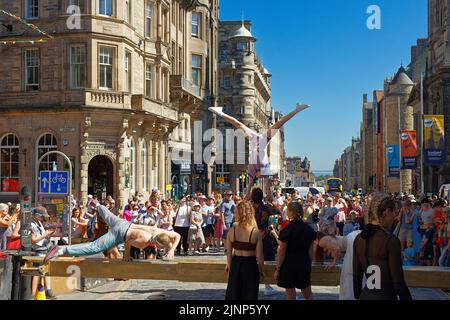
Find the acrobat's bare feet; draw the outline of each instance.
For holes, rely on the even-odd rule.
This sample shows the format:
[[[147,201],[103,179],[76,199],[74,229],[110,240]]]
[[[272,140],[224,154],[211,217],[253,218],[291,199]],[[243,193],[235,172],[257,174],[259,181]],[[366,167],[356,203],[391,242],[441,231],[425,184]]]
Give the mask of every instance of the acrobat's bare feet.
[[[296,106],[296,111],[300,112],[311,107],[311,106],[306,104],[302,104],[298,103]]]
[[[212,107],[208,108],[208,110],[220,116],[222,116],[224,114],[223,111],[223,107]]]

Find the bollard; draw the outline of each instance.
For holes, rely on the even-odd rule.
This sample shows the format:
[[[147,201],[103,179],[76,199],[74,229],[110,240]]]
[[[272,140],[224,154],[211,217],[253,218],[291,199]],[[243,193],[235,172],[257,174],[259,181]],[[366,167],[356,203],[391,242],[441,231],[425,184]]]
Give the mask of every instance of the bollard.
[[[33,300],[32,295],[32,276],[23,276],[21,277],[20,294],[20,300]]]
[[[86,278],[82,277],[80,277],[80,290],[83,291],[87,291],[86,282]]]
[[[0,258],[0,300],[11,300],[12,278],[13,267],[12,260],[12,256],[6,256],[8,257],[4,257]]]
[[[11,300],[20,300],[20,276],[21,260],[21,256],[16,254],[12,256],[13,271],[12,274],[12,285],[11,296]]]
[[[12,279],[11,284],[12,282],[11,295],[11,300],[32,300],[32,276],[23,276],[21,273],[21,268],[24,264],[22,259],[23,253],[17,253],[12,256],[12,268],[13,266],[12,275]],[[30,253],[26,254],[26,255],[30,255]]]

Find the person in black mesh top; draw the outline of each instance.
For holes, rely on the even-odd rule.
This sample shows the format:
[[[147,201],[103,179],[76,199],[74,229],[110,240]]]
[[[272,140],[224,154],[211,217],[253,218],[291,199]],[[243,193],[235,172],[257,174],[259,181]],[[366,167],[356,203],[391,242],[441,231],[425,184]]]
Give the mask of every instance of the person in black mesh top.
[[[411,295],[405,282],[402,265],[401,246],[399,239],[387,231],[394,221],[395,213],[395,201],[388,196],[380,195],[374,195],[369,206],[368,219],[368,223],[362,232],[355,240],[354,245],[353,268],[353,281],[354,295],[356,299],[367,300],[412,300]],[[363,288],[363,278],[364,274],[368,279]]]

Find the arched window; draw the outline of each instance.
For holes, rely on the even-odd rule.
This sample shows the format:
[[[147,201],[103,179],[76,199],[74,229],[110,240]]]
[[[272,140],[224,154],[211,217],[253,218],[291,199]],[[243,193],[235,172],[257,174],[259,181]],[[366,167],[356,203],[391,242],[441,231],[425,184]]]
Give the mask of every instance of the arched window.
[[[145,138],[141,143],[141,179],[142,177],[141,183],[142,187],[142,191],[146,191],[147,189],[147,179],[148,175],[147,166],[148,163],[147,158],[147,148]]]
[[[136,190],[136,164],[136,154],[134,140],[131,138],[129,146],[130,164],[130,189],[137,191]]]
[[[38,140],[37,151],[37,155],[38,159],[42,157],[45,153],[51,151],[56,151],[58,148],[56,139],[54,135],[49,133],[42,135]],[[57,163],[57,154],[50,154],[43,158],[39,166],[39,171],[52,170],[52,166],[53,162]]]
[[[1,139],[0,148],[0,166],[1,188],[1,192],[19,192],[19,141],[17,137],[13,134],[8,134]]]

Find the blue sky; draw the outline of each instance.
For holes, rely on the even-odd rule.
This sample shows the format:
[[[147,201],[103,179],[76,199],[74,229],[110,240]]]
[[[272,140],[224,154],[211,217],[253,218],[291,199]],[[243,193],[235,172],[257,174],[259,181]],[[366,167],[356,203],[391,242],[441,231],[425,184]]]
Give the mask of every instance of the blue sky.
[[[402,63],[407,66],[410,61],[410,47],[416,43],[417,38],[425,38],[427,34],[427,0],[322,0],[318,1],[304,0],[286,0],[278,2],[263,0],[220,0],[220,20],[240,20],[244,10],[245,19],[252,20],[252,33],[257,38],[256,51],[272,74],[272,105],[285,114],[295,107],[296,102],[301,101],[311,104],[313,108],[303,112],[286,125],[286,150],[288,156],[308,156],[314,170],[329,170],[333,168],[334,162],[351,142],[352,136],[358,136],[361,119],[362,95],[367,93],[371,94],[374,89],[382,89],[384,79],[393,75]],[[381,9],[381,30],[370,30],[365,26],[369,15],[365,12],[370,5],[378,5]]]

